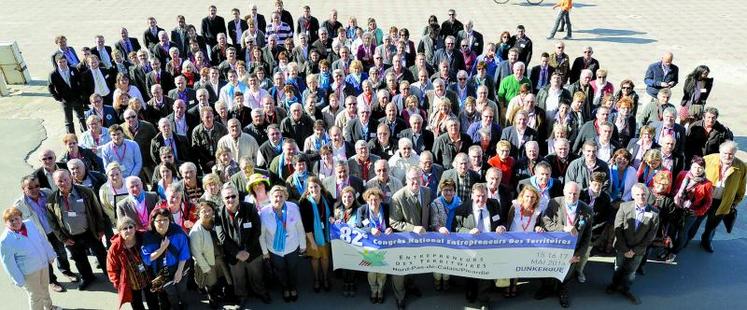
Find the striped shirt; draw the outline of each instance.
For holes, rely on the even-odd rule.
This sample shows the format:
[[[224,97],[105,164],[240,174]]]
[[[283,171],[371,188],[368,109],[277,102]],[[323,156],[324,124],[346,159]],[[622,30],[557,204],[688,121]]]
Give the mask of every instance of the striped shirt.
[[[277,36],[277,43],[280,45],[284,44],[285,40],[293,38],[293,33],[290,27],[287,23],[282,22],[278,25],[276,25],[271,23],[267,25],[265,33],[266,37],[273,35],[273,34]]]

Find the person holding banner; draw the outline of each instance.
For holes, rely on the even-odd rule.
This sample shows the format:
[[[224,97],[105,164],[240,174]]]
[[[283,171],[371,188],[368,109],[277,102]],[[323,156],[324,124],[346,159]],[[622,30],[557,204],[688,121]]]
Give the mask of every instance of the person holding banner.
[[[355,226],[374,236],[379,236],[382,232],[386,234],[390,234],[394,231],[390,224],[390,215],[389,208],[382,203],[385,197],[384,193],[379,188],[369,188],[362,196],[366,204],[358,208],[356,225]],[[387,275],[382,273],[368,272],[368,280],[371,291],[370,299],[372,303],[383,303],[384,299],[383,292],[386,282]],[[346,189],[351,187],[347,187],[343,190],[343,194]],[[400,304],[398,299],[398,308]]]
[[[298,206],[292,202],[287,202],[288,192],[284,186],[276,185],[270,189],[271,205],[263,208],[260,212],[261,227],[260,244],[264,259],[269,260],[279,283],[283,290],[283,299],[287,302],[298,300],[298,295],[296,285],[298,274],[298,264],[300,257],[306,250],[306,244],[305,233]]]
[[[570,304],[568,293],[568,282],[574,274],[574,269],[579,266],[580,259],[587,251],[590,245],[593,222],[593,210],[585,203],[579,200],[579,197],[581,189],[578,183],[569,180],[565,185],[563,191],[564,196],[551,199],[546,210],[543,212],[541,224],[547,232],[567,232],[577,236],[577,241],[573,256],[570,261],[571,264],[570,269],[566,274],[565,279],[561,282],[555,279],[543,279],[541,287],[535,295],[535,299],[543,299],[547,297],[552,293],[557,292],[561,307],[568,308]]]
[[[421,186],[421,170],[411,166],[406,175],[406,186],[393,195],[390,213],[390,220],[391,226],[395,232],[413,232],[419,234],[426,232],[425,226],[428,226],[429,213],[430,209],[428,207],[432,200],[430,191],[427,187]],[[393,287],[398,309],[405,309],[405,298],[408,291],[417,296],[422,296],[421,292],[415,286],[411,280],[407,285],[409,289],[406,289],[406,276],[400,275],[393,275],[392,278]]]
[[[474,235],[480,233],[488,233],[492,232],[501,233],[506,231],[505,214],[496,200],[488,198],[488,187],[483,183],[475,183],[471,189],[471,200],[459,207],[454,218],[453,230],[460,233],[469,233]],[[468,302],[473,303],[477,300],[481,307],[487,307],[489,303],[489,293],[494,281],[490,280],[476,279],[468,279],[466,295]],[[442,185],[447,182],[445,180]]]
[[[344,223],[352,227],[357,227],[359,206],[355,198],[356,193],[354,187],[348,186],[341,190],[341,198],[335,205],[334,216],[336,223]],[[355,283],[356,277],[356,271],[343,269],[342,271],[343,285],[343,295],[347,297],[351,297],[355,296],[356,287]]]
[[[614,247],[617,253],[612,283],[605,288],[608,295],[619,291],[634,304],[641,304],[640,299],[631,293],[630,288],[635,277],[635,273],[640,263],[645,257],[646,251],[656,235],[659,222],[659,211],[647,202],[649,194],[646,184],[636,183],[632,189],[633,201],[622,203],[615,218],[615,237]]]
[[[311,258],[312,274],[314,279],[313,284],[313,288],[315,292],[319,292],[322,285],[325,291],[330,291],[329,267],[330,257],[330,245],[329,224],[334,222],[334,201],[326,191],[322,187],[321,180],[315,176],[309,176],[306,182],[306,189],[301,196],[299,200],[299,205],[302,223],[306,233],[307,255]]]
[[[446,234],[454,230],[454,218],[457,210],[462,204],[462,200],[456,194],[456,182],[452,179],[443,179],[439,185],[439,192],[442,194],[434,200],[430,205],[429,231],[433,231]],[[448,274],[434,273],[434,286],[437,291],[445,290],[449,290],[449,281],[450,277]]]
[[[539,207],[540,201],[540,194],[533,186],[524,186],[518,196],[513,203],[506,215],[505,227],[499,230],[513,232],[545,232],[541,225],[541,212]],[[518,278],[510,279],[510,284],[504,293],[504,297],[511,298],[516,297],[518,293],[517,286]]]

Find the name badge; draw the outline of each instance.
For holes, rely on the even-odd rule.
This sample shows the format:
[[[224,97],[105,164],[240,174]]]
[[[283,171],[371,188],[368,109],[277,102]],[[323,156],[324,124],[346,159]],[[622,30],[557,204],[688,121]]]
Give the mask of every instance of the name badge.
[[[496,215],[492,216],[492,221],[495,222],[500,220],[500,215]]]
[[[79,203],[84,203],[84,200],[82,199],[77,199],[76,202]]]
[[[700,91],[702,93],[707,93],[708,90],[705,88],[701,88]]]
[[[367,219],[364,219],[362,222],[363,225],[369,225],[370,223],[371,222]]]
[[[649,219],[653,217],[653,213],[651,212],[645,212],[644,214],[644,218],[649,218]]]
[[[252,223],[250,222],[246,223],[243,223],[243,228],[246,229],[252,228]]]
[[[521,49],[522,48],[525,48],[526,46],[526,44],[520,44]]]
[[[137,268],[138,268],[138,271],[142,273],[146,271],[146,269],[144,265],[143,264],[139,264]]]
[[[369,135],[371,138],[375,138],[376,137],[376,133],[369,133]]]
[[[77,212],[72,211],[68,211],[67,213],[68,217],[77,217]]]
[[[324,229],[325,227],[325,225],[323,221],[319,224],[321,225],[321,229]]]

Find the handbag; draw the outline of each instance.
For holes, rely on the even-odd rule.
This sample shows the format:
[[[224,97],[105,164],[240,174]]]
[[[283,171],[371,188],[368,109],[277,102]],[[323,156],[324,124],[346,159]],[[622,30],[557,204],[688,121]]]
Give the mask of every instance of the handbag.
[[[731,233],[737,218],[738,212],[736,208],[737,207],[731,207],[731,212],[723,217],[723,219],[726,229],[727,233]]]

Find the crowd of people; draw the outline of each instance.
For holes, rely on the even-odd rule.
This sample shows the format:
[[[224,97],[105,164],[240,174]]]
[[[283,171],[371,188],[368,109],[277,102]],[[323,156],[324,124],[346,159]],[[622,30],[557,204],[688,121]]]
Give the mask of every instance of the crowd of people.
[[[473,21],[461,22],[452,8],[443,24],[432,15],[423,29],[381,28],[373,17],[360,26],[355,16],[342,25],[335,9],[321,22],[306,5],[297,19],[277,0],[267,19],[253,5],[246,16],[234,7],[227,23],[213,5],[197,27],[178,15],[173,30],[165,30],[150,16],[140,42],[123,27],[112,49],[101,35],[94,36],[94,45],[76,52],[63,35],[56,36],[48,91],[62,105],[68,133],[62,139],[64,152],[40,151],[38,170],[20,180],[21,196],[2,216],[7,226],[0,243],[3,264],[13,283],[26,289],[31,309],[52,309],[49,291],[65,292],[53,269],[85,291],[97,278],[87,256],[92,255],[118,293],[118,306],[129,302],[134,309],[184,309],[188,291],[200,292],[210,305],[272,303],[270,290],[277,289],[286,303],[299,300],[298,285],[310,285],[316,293],[341,287],[345,296],[355,296],[362,272],[343,270],[336,275],[331,269],[330,225],[343,222],[376,236],[395,232],[484,233],[563,231],[579,236],[566,280],[542,279],[534,298],[557,297],[561,306],[569,307],[569,282],[586,283],[585,267],[590,256],[610,255],[616,258],[607,293],[620,293],[635,304],[641,303],[630,286],[648,258],[672,262],[705,223],[699,246],[713,253],[712,239],[722,219],[730,223],[745,192],[747,166],[734,156],[738,148],[728,127],[718,121],[719,110],[706,103],[714,84],[708,66],[697,66],[682,82],[670,52],[644,70],[645,93],[638,94],[632,80],[605,69],[589,46],[574,60],[565,51],[565,41],[554,41],[554,50],[536,53],[523,25],[501,33],[495,43],[474,29]],[[432,274],[435,291],[450,290],[455,283],[464,288],[468,302],[486,308],[497,285],[504,298],[517,297],[518,279],[457,279],[446,274]],[[410,276],[366,273],[371,303],[384,303],[388,277],[398,309],[421,293]],[[311,268],[311,282],[298,284],[299,268]],[[671,99],[674,87],[683,87],[682,100]],[[70,257],[79,273],[71,272]]]

